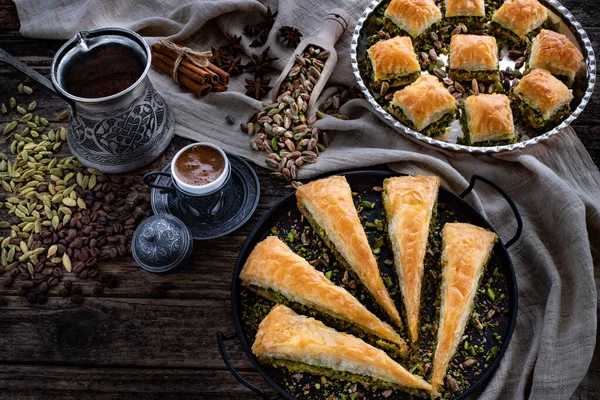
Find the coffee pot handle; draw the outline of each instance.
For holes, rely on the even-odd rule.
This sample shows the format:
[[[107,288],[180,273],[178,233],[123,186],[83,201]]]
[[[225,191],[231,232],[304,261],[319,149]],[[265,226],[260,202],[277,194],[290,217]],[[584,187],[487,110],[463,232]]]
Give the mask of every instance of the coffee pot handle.
[[[6,62],[32,79],[36,81],[55,93],[57,94],[67,102],[71,110],[71,114],[75,114],[75,108],[73,102],[57,91],[51,81],[24,63],[18,60],[4,50],[0,48],[0,61]]]
[[[150,172],[145,174],[142,179],[144,183],[151,188],[160,190],[164,192],[175,192],[175,188],[172,186],[165,186],[156,184],[150,181],[155,177],[162,176],[171,178],[171,174],[167,172],[157,171],[153,171],[155,172]]]

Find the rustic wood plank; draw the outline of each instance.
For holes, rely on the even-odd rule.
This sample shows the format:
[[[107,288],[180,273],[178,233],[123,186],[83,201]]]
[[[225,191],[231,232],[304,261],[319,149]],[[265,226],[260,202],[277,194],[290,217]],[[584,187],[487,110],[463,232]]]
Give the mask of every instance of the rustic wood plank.
[[[0,31],[9,31],[18,30],[20,27],[20,23],[18,17],[16,6],[12,0],[0,0]]]
[[[96,368],[52,367],[42,368],[38,366],[20,365],[1,365],[0,370],[0,391],[2,398],[16,400],[38,398],[42,392],[44,399],[51,400],[89,399],[118,400],[142,398],[147,399],[173,400],[202,398],[220,400],[238,399],[243,400],[253,400],[258,399],[252,392],[237,382],[228,371],[207,370],[126,368]],[[244,377],[266,390],[266,385],[257,372],[243,372]]]
[[[215,341],[217,331],[228,333],[233,331],[230,304],[228,300],[204,299],[137,299],[87,298],[83,306],[76,306],[68,299],[56,299],[43,306],[30,306],[21,300],[8,296],[9,303],[2,309],[2,323],[0,327],[0,338],[11,346],[3,346],[0,363],[6,364],[15,363],[73,366],[177,368],[212,369],[225,369]],[[250,363],[238,342],[227,344],[229,357],[236,366],[242,370],[251,368]]]

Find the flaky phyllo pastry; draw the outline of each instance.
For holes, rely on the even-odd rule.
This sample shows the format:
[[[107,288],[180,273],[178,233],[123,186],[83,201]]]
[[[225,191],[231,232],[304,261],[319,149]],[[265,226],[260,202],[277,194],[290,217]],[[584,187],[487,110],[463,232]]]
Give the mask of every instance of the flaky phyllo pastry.
[[[513,143],[516,139],[513,116],[509,99],[505,94],[481,94],[476,96],[469,96],[464,103],[464,113],[462,114],[461,121],[463,129],[463,139],[465,144],[472,145],[484,145],[488,146],[499,145],[503,145]]]
[[[473,35],[465,35],[459,34],[452,37],[450,46],[449,67],[449,75],[453,80],[464,81],[469,81],[475,79],[481,82],[490,82],[498,79],[499,75],[498,70],[498,52],[496,40],[493,36]]]
[[[485,17],[485,4],[484,0],[445,0],[445,17]]]
[[[399,35],[406,33],[414,38],[423,33],[433,25],[441,20],[442,16],[441,12],[433,0],[392,0],[388,6],[384,14],[384,24],[393,36]]]
[[[371,46],[367,52],[371,63],[373,84],[378,88],[384,80],[392,87],[402,86],[410,83],[417,79],[421,73],[420,66],[412,44],[411,38],[407,36],[399,36],[388,40],[378,42]]]
[[[368,310],[345,289],[334,284],[305,260],[291,250],[288,246],[275,236],[271,236],[256,245],[247,260],[240,274],[242,284],[259,294],[275,302],[280,302],[282,296],[286,299],[282,302],[297,303],[316,310],[321,313],[339,320],[343,324],[351,324],[363,332],[388,341],[396,345],[402,354],[406,349],[405,342],[391,326],[383,322]]]
[[[405,176],[386,179],[384,183],[383,201],[388,221],[388,232],[394,255],[394,262],[406,312],[409,335],[414,344],[418,339],[421,290],[424,271],[424,260],[428,242],[429,230],[431,224],[440,184],[439,176]]]
[[[432,385],[432,396],[438,396],[438,388],[442,386],[448,365],[454,355],[463,334],[473,307],[478,286],[497,239],[497,235],[485,229],[466,223],[446,223],[442,232],[442,275],[440,319],[431,381]]]
[[[395,116],[401,122],[410,128],[432,137],[438,136],[444,134],[454,118],[456,111],[456,100],[436,77],[432,75],[423,75],[410,85],[394,93],[394,97],[387,110]]]
[[[412,374],[382,351],[349,334],[342,333],[328,327],[318,320],[297,314],[286,306],[276,305],[259,325],[252,351],[261,362],[284,367],[296,372],[303,371],[335,378],[341,376],[345,380],[369,383],[373,379],[382,381],[391,387],[421,389],[429,392],[432,386],[420,377]]]
[[[533,34],[536,30],[544,24],[548,18],[547,9],[537,0],[506,0],[499,9],[494,12],[492,19],[492,29],[497,36],[508,39],[518,44],[524,41],[529,34]]]
[[[570,113],[570,103],[573,99],[573,95],[566,85],[561,81],[553,76],[550,72],[543,69],[538,68],[533,70],[523,77],[513,91],[513,106],[518,109],[524,121],[534,128],[539,128],[544,126],[550,121],[558,121]]]
[[[529,69],[541,68],[545,69],[564,82],[568,87],[572,86],[576,74],[583,65],[583,56],[578,48],[564,35],[550,30],[542,29],[540,33],[532,40],[531,50],[529,60]]]
[[[328,178],[313,181],[300,187],[296,193],[298,209],[307,218],[314,229],[335,254],[338,261],[354,274],[388,316],[395,325],[402,326],[401,319],[393,301],[382,280],[377,262],[373,254],[366,235],[353,202],[351,189],[344,176],[333,176]]]

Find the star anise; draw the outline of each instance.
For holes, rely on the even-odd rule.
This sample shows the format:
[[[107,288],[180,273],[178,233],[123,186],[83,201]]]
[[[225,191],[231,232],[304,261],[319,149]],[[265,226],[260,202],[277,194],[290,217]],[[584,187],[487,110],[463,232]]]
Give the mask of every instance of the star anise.
[[[279,36],[283,43],[287,42],[286,47],[295,47],[299,44],[302,37],[303,36],[300,31],[296,28],[289,26],[284,26],[279,29]]]
[[[221,67],[225,59],[230,55],[228,51],[222,47],[220,47],[216,49],[212,47],[211,48],[212,56],[210,57],[210,61],[214,64],[219,67]]]
[[[269,32],[270,34],[270,29],[265,29],[261,31],[260,32],[256,38],[251,42],[250,47],[259,47],[265,44],[268,38]]]
[[[227,44],[223,46],[222,47],[228,51],[228,52],[234,56],[236,56],[239,52],[243,52],[244,48],[241,44],[242,37],[241,36],[233,35],[228,32],[226,32],[226,36]]]
[[[260,32],[264,29],[259,26],[251,24],[244,26],[244,32],[249,35],[252,36],[256,36],[260,34]]]
[[[272,27],[275,20],[278,14],[278,12],[272,13],[272,12],[269,6],[266,13],[262,13],[261,11],[261,16],[262,16],[265,23],[270,23]]]
[[[274,69],[271,65],[273,61],[277,60],[277,58],[269,56],[270,47],[267,47],[262,53],[261,55],[256,54],[250,55],[250,61],[245,66],[246,71],[255,73],[257,77],[258,76],[263,76],[267,73],[273,71]]]
[[[224,60],[223,64],[221,67],[222,69],[230,74],[230,76],[236,76],[242,73],[244,69],[244,65],[241,64],[241,58],[235,59],[235,57],[231,56],[228,57],[228,58]]]
[[[258,75],[254,80],[249,79],[245,79],[246,83],[245,87],[246,89],[246,95],[254,98],[258,100],[261,98],[273,88],[269,86],[270,79],[264,79]]]

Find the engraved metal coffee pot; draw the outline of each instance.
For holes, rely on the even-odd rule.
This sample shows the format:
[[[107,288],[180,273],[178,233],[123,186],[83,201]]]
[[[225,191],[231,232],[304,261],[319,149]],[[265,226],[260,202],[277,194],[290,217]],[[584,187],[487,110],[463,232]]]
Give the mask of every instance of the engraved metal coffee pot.
[[[129,172],[147,165],[157,158],[168,146],[174,134],[174,119],[170,109],[163,99],[154,89],[148,77],[151,64],[151,51],[145,41],[137,33],[121,28],[103,28],[79,33],[60,48],[53,60],[51,68],[51,81],[0,49],[0,61],[5,61],[41,84],[55,92],[67,102],[70,108],[69,127],[67,137],[68,144],[71,151],[84,166],[95,168],[103,172],[112,174]],[[71,63],[78,63],[85,54],[115,44],[128,47],[131,52],[141,60],[144,69],[139,78],[132,85],[118,93],[109,96],[97,98],[84,98],[75,96],[66,90],[66,74]]]

